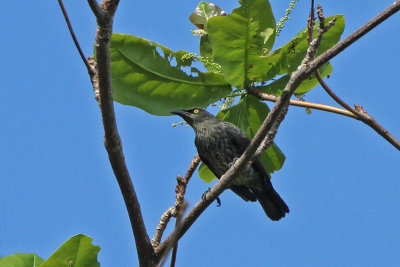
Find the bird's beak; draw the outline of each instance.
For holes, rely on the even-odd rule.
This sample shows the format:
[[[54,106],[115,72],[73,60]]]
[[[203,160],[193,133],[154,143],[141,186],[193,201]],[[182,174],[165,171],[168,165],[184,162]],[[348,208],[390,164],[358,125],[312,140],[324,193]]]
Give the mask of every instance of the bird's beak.
[[[174,110],[172,111],[171,112],[171,113],[179,116],[183,118],[187,117],[188,116],[188,112],[185,110]]]
[[[192,121],[192,119],[190,117],[190,113],[185,110],[175,110],[171,111],[171,113],[179,116],[184,119],[184,120],[190,124]]]
[[[180,115],[179,116],[184,113],[183,110],[173,110],[169,112],[176,115]]]

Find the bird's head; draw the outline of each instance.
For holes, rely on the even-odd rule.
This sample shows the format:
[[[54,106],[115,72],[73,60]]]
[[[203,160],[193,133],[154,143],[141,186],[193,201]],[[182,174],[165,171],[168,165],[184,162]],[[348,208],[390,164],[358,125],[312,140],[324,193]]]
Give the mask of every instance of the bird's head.
[[[171,111],[171,113],[179,116],[183,118],[190,126],[196,130],[199,126],[205,123],[212,121],[217,120],[214,116],[205,110],[204,109],[196,108],[191,108],[193,109],[175,110]]]

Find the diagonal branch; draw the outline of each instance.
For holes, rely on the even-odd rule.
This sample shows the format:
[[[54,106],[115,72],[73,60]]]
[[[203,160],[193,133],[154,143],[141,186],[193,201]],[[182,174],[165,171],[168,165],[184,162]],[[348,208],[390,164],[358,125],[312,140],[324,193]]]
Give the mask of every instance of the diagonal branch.
[[[357,117],[361,121],[369,126],[396,148],[400,151],[400,142],[393,136],[382,126],[371,116],[359,105],[356,105],[355,109],[352,108],[334,93],[324,81],[319,72],[316,70],[316,76],[321,85],[324,89],[335,101]]]
[[[109,50],[112,32],[113,17],[118,5],[119,0],[103,0],[98,8],[93,1],[88,1],[95,15],[100,16],[99,8],[101,8],[104,16],[97,17],[98,24],[95,42],[98,76],[98,85],[100,93],[100,105],[105,133],[104,141],[111,165],[123,196],[130,220],[135,240],[140,266],[152,266],[155,258],[154,251],[146,231],[138,199],[136,194],[126,165],[123,153],[121,140],[118,133],[114,110],[111,80],[110,61],[110,54]]]
[[[161,255],[166,248],[175,237],[178,241],[207,207],[228,187],[230,183],[238,174],[253,158],[264,139],[269,140],[273,140],[277,130],[287,111],[290,101],[290,97],[302,81],[308,77],[316,70],[332,58],[341,52],[346,48],[400,9],[400,0],[398,0],[358,30],[330,49],[316,59],[309,62],[305,61],[296,71],[291,74],[291,77],[281,95],[263,123],[249,146],[243,154],[230,168],[221,178],[217,184],[209,191],[205,200],[201,200],[195,204],[193,208],[182,221],[182,228],[171,233],[165,241],[156,248],[157,256]]]

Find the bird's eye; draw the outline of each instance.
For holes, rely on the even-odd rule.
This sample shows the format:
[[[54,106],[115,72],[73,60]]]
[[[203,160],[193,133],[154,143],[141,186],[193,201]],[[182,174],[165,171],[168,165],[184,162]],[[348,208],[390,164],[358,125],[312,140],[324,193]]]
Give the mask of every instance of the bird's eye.
[[[194,109],[193,113],[196,114],[200,111],[198,109]]]

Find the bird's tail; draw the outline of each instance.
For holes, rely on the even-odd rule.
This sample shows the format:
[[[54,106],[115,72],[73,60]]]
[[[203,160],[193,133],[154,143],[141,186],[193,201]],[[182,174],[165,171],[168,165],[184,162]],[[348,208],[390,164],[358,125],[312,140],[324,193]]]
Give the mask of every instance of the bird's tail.
[[[279,195],[273,188],[271,185],[271,188],[266,188],[261,192],[260,192],[256,195],[257,199],[260,203],[266,214],[271,220],[276,221],[277,221],[284,217],[286,213],[289,213],[289,209],[285,202],[283,200]]]

